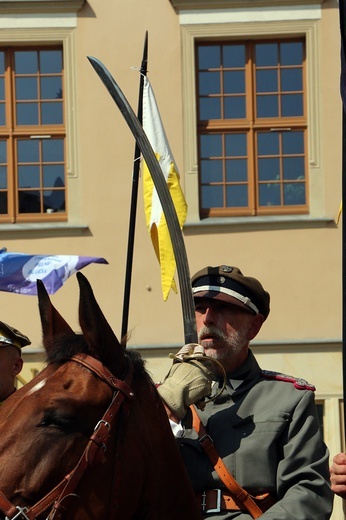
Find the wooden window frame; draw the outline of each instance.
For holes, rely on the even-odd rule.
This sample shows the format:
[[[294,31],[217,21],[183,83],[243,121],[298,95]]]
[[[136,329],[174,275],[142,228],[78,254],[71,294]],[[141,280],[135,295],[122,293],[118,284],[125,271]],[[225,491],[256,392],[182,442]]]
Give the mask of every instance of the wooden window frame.
[[[284,21],[252,22],[196,24],[181,25],[182,50],[183,92],[183,132],[185,187],[185,193],[189,207],[189,211],[187,224],[200,223],[199,206],[198,163],[196,102],[195,61],[195,45],[198,40],[202,41],[220,39],[232,40],[281,38],[302,37],[306,41],[307,125],[308,129],[307,142],[308,170],[307,177],[314,180],[314,197],[309,199],[309,217],[320,217],[323,200],[323,177],[321,169],[320,146],[320,94],[318,88],[319,50],[319,18],[313,18],[304,20],[298,19]]]
[[[269,43],[301,42],[304,47],[304,54],[302,62],[303,79],[302,92],[304,105],[303,110],[303,115],[298,117],[288,117],[258,118],[255,109],[255,99],[258,94],[256,87],[256,64],[253,59],[254,47],[258,40],[237,40],[237,44],[244,45],[246,51],[245,70],[245,81],[246,89],[244,93],[246,104],[246,117],[239,119],[222,119],[202,121],[197,114],[197,137],[198,141],[201,135],[221,134],[225,136],[234,132],[247,134],[247,168],[248,178],[246,184],[248,188],[248,205],[239,207],[226,205],[225,195],[228,183],[224,173],[224,181],[215,183],[224,189],[224,207],[217,207],[203,208],[200,203],[200,218],[257,215],[274,215],[301,214],[308,213],[308,168],[306,140],[307,129],[306,116],[305,42],[302,38],[275,38],[271,39],[260,39],[261,43]],[[305,192],[305,205],[286,205],[264,206],[259,206],[259,188],[261,184],[265,184],[258,179],[257,164],[257,135],[262,132],[278,129],[280,133],[297,130],[302,131],[304,135],[304,150],[305,176],[304,180]],[[196,63],[198,49],[207,44],[214,44],[218,45],[229,44],[229,40],[203,40],[196,42]],[[282,177],[279,181],[282,202],[284,198],[283,193],[285,182]],[[197,113],[199,104],[198,81],[198,72],[196,67],[197,103]],[[199,200],[202,200],[201,191],[203,185],[214,184],[209,182],[202,185],[201,179],[199,185]],[[222,105],[225,98],[222,92],[218,96]],[[223,157],[218,158],[224,163],[226,159]],[[222,70],[220,70],[220,81],[222,81]],[[283,94],[280,89],[277,94]],[[278,157],[282,159],[282,154]],[[279,63],[278,68],[282,67]]]
[[[0,48],[5,54],[5,91],[7,95],[5,99],[6,113],[6,125],[0,128],[0,138],[7,140],[8,170],[7,203],[7,214],[0,214],[0,223],[16,223],[50,221],[67,221],[67,186],[66,163],[66,133],[64,100],[65,92],[63,87],[64,96],[62,100],[62,115],[63,119],[61,124],[44,125],[41,123],[33,125],[18,125],[16,119],[16,105],[17,101],[15,85],[16,75],[14,67],[14,53],[18,51],[27,51],[31,49],[36,51],[59,50],[63,53],[62,44],[45,45],[47,44],[6,46],[0,44]],[[35,188],[28,188],[28,192],[39,192],[41,211],[32,213],[19,211],[19,195],[22,190],[18,184],[18,155],[17,150],[18,142],[23,139],[33,139],[42,140],[47,138],[51,139],[58,138],[64,140],[64,188],[65,210],[46,214],[43,210],[43,197],[45,190],[42,178],[42,168],[43,164],[41,160],[37,163],[41,172],[40,184]],[[64,63],[62,63],[61,78],[64,86]],[[41,104],[45,101],[39,96],[35,103]]]

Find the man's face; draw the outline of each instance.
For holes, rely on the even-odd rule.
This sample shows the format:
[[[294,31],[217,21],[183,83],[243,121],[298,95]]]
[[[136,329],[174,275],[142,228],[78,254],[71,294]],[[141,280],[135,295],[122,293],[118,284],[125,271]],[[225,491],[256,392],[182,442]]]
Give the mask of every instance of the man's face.
[[[205,347],[205,354],[218,360],[223,366],[227,373],[230,373],[237,369],[247,359],[249,342],[256,336],[263,322],[263,316],[259,315],[255,315],[234,305],[219,300],[204,298],[195,298],[196,319],[198,336],[199,343]]]
[[[23,363],[19,350],[16,347],[9,345],[4,346],[2,343],[0,346],[0,401],[5,399],[12,393],[14,389],[14,385],[15,377],[21,371]]]

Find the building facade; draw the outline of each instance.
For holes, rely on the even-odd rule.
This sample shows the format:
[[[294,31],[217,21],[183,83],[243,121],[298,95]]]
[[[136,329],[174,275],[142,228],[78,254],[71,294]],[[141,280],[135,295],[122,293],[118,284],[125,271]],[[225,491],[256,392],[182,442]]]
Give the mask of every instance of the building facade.
[[[148,30],[148,73],[179,171],[189,209],[183,232],[191,274],[206,265],[235,264],[246,274],[257,277],[271,294],[271,313],[252,347],[263,368],[300,376],[315,385],[325,441],[333,455],[344,448],[342,385],[342,232],[340,214],[342,186],[342,108],[339,90],[340,62],[340,38],[337,0],[115,0],[0,0],[0,245],[9,251],[33,254],[103,256],[110,265],[91,264],[84,271],[105,314],[118,337],[121,333],[134,151],[134,140],[123,118],[86,57],[93,56],[105,63],[136,112],[144,38]],[[165,303],[162,297],[159,268],[145,224],[140,179],[129,312],[129,348],[140,350],[155,381],[163,377],[171,364],[167,354],[178,349],[184,341],[180,296],[172,292]],[[36,297],[0,292],[1,319],[16,326],[31,338],[32,345],[23,349],[25,364],[19,384],[27,382],[43,365],[39,316]],[[51,299],[73,328],[77,330],[78,283],[73,276]],[[332,520],[343,518],[341,504],[337,499]]]

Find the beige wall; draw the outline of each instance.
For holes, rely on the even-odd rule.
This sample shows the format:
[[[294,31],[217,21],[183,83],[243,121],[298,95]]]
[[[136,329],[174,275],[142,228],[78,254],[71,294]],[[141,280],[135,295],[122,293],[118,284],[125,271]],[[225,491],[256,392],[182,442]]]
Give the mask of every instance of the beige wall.
[[[71,90],[76,94],[73,117],[76,128],[75,150],[76,166],[69,179],[70,222],[66,227],[49,229],[29,226],[0,228],[1,248],[26,253],[93,255],[106,257],[110,265],[91,265],[83,270],[93,286],[97,298],[116,334],[120,335],[134,141],[120,113],[86,58],[89,54],[99,58],[111,72],[136,111],[139,80],[138,68],[141,61],[145,30],[149,33],[149,74],[173,152],[181,173],[183,188],[186,183],[183,167],[186,150],[182,145],[190,139],[183,135],[183,92],[181,31],[179,15],[168,0],[89,0],[78,13],[71,34],[75,75]],[[245,273],[259,278],[272,297],[272,311],[253,346],[262,367],[303,377],[317,386],[317,399],[326,399],[326,436],[332,454],[341,448],[339,401],[342,397],[341,349],[342,327],[342,228],[335,223],[341,199],[341,105],[339,93],[339,34],[337,0],[326,0],[321,4],[316,0],[316,6],[321,8],[321,17],[317,22],[317,67],[312,81],[317,84],[317,126],[312,130],[318,139],[318,163],[310,166],[310,195],[318,201],[315,218],[309,220],[261,219],[247,223],[236,219],[226,225],[186,225],[184,235],[191,273],[206,265],[232,264],[239,266]],[[171,294],[167,302],[162,301],[158,266],[144,222],[142,201],[139,196],[129,323],[131,334],[129,346],[140,349],[154,380],[162,379],[169,366],[168,354],[184,342],[179,295]],[[24,349],[25,367],[22,376],[27,381],[40,362],[40,354],[31,353],[42,343],[36,298],[0,292],[1,319],[12,324],[30,336],[34,345]],[[77,317],[78,287],[74,276],[51,299],[74,329],[78,329]],[[29,14],[24,22],[34,30],[37,23]],[[72,222],[85,226],[83,232],[70,227]],[[333,519],[342,513],[338,504]]]

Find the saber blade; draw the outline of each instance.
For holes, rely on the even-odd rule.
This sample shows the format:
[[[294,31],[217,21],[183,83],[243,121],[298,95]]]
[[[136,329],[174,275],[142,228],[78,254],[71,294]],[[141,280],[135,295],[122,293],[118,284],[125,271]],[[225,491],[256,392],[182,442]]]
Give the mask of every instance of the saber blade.
[[[198,342],[197,336],[194,305],[191,287],[190,275],[185,245],[177,214],[162,171],[149,141],[139,121],[122,91],[110,73],[101,61],[96,58],[88,56],[88,59],[118,107],[129,127],[147,164],[160,200],[170,234],[175,257],[179,281],[184,329],[184,334],[185,344]]]

